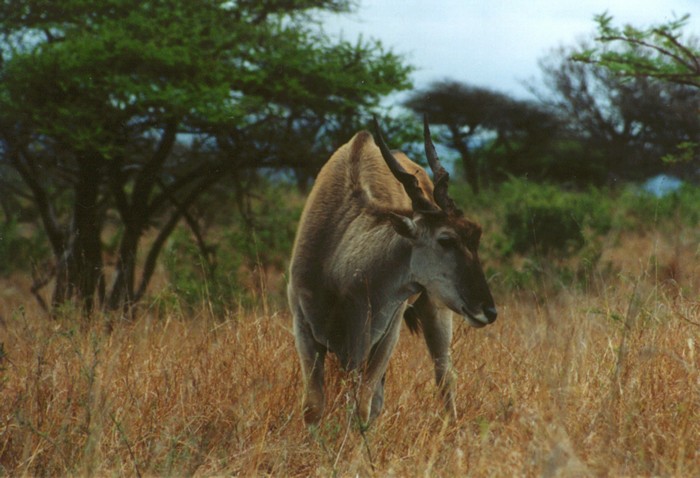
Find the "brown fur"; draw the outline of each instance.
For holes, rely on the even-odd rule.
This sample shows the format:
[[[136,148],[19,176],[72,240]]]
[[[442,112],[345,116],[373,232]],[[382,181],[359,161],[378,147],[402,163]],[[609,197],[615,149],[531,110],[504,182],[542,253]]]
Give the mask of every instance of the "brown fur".
[[[479,226],[467,220],[456,210],[443,211],[433,200],[433,184],[424,169],[399,152],[392,153],[405,171],[416,178],[423,197],[419,202],[412,201],[402,183],[395,177],[369,132],[362,131],[337,150],[319,173],[301,218],[291,260],[288,291],[294,322],[295,341],[302,365],[305,386],[304,415],[306,423],[318,423],[323,407],[323,363],[327,351],[335,352],[346,369],[361,368],[364,379],[360,396],[360,418],[366,423],[382,409],[383,383],[387,364],[398,338],[400,323],[408,304],[414,304],[405,317],[411,330],[422,329],[436,368],[436,377],[448,410],[455,416],[449,350],[452,310],[468,315],[471,325],[480,327],[495,319],[495,309],[477,257]],[[439,240],[454,237],[455,247],[440,245]],[[482,307],[492,311],[487,323]],[[417,204],[426,210],[413,211]],[[432,294],[443,298],[436,303]]]
[[[310,280],[319,279],[329,274],[337,282],[342,282],[351,266],[347,264],[337,270],[325,269],[329,258],[336,257],[343,263],[350,260],[369,262],[384,254],[383,248],[394,233],[387,228],[381,244],[375,244],[375,251],[367,251],[365,242],[352,240],[350,249],[341,249],[348,241],[343,241],[343,236],[354,230],[373,230],[379,222],[386,222],[385,213],[390,210],[406,215],[411,215],[411,202],[400,183],[387,168],[369,131],[358,132],[347,144],[340,147],[331,157],[319,174],[314,187],[310,194],[299,224],[297,238],[293,249],[291,269],[296,272],[295,276]],[[393,152],[406,170],[414,173],[427,196],[432,198],[432,183],[425,170],[402,153]],[[353,244],[363,251],[354,251]],[[312,286],[315,284],[298,284],[302,286]]]

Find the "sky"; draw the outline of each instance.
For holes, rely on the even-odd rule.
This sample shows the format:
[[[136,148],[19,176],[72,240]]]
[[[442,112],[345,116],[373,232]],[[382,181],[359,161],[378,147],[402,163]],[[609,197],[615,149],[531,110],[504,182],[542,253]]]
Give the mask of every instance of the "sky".
[[[540,75],[537,61],[559,46],[571,46],[595,33],[594,15],[608,11],[613,17],[615,25],[631,24],[640,27],[667,21],[689,13],[691,17],[685,31],[700,36],[700,0],[424,0],[359,0],[359,6],[355,12],[328,19],[323,26],[326,32],[354,42],[360,35],[365,39],[377,39],[393,51],[403,55],[409,63],[417,68],[412,77],[414,85],[418,89],[427,87],[432,81],[449,79],[489,88],[520,98],[529,98],[527,82],[536,83]]]

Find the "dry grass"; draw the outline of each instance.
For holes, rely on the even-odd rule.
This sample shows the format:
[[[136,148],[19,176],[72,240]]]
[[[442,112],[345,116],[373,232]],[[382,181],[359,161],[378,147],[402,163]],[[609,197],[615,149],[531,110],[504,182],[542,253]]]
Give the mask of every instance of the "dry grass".
[[[620,265],[619,273],[594,279],[587,290],[508,294],[499,296],[500,318],[492,327],[477,331],[458,325],[452,350],[458,374],[458,423],[443,423],[430,364],[421,339],[404,332],[389,369],[385,411],[366,434],[355,425],[352,379],[330,364],[327,413],[319,429],[307,432],[300,417],[300,376],[287,313],[236,311],[222,318],[204,312],[194,317],[159,317],[158,311],[145,311],[135,322],[116,322],[108,333],[102,319],[88,323],[71,314],[55,322],[45,319],[29,298],[4,288],[0,339],[4,346],[0,397],[0,475],[157,476],[179,475],[298,476],[553,476],[625,475],[700,476],[700,321],[698,249],[691,242],[676,248],[653,236],[624,240],[605,253]]]

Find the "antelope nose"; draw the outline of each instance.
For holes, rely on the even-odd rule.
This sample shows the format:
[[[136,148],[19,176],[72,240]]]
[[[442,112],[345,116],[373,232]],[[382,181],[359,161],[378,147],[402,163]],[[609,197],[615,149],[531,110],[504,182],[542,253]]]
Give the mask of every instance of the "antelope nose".
[[[492,307],[484,307],[483,310],[484,314],[488,320],[489,324],[495,321],[497,317],[498,313],[496,308],[491,306]]]

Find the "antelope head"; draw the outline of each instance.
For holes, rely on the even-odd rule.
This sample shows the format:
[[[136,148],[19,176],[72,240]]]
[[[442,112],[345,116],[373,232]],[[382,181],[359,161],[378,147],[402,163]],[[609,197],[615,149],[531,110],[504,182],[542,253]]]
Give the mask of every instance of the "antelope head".
[[[478,224],[466,218],[448,194],[449,174],[441,164],[431,138],[427,116],[424,120],[424,136],[426,157],[433,174],[433,191],[425,191],[421,188],[417,177],[405,170],[391,152],[384,139],[378,121],[374,119],[375,139],[384,160],[394,176],[402,185],[412,204],[411,214],[389,212],[390,220],[395,231],[411,242],[410,272],[413,278],[431,297],[461,316],[473,327],[481,327],[496,321],[497,311],[478,256],[481,228]]]

